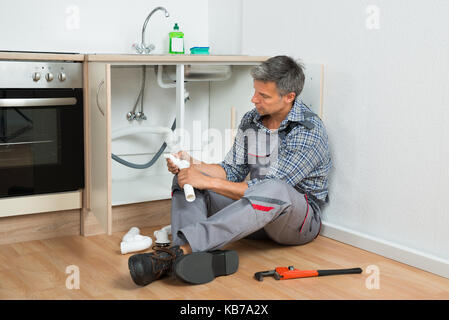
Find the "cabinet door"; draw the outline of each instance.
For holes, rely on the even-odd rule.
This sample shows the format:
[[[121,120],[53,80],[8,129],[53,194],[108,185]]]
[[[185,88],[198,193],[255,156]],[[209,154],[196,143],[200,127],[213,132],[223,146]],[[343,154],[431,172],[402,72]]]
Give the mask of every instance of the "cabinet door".
[[[112,231],[111,185],[111,121],[111,91],[110,64],[92,62],[88,64],[88,83],[89,119],[88,123],[89,128],[88,149],[89,154],[87,167],[88,169],[89,184],[87,194],[86,209],[95,216],[102,229],[110,235]]]

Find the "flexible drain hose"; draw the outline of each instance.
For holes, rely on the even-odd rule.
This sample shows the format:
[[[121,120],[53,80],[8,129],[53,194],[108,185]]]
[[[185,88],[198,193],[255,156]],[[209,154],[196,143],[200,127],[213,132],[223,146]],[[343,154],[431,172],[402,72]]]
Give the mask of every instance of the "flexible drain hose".
[[[131,168],[138,169],[146,169],[152,166],[159,158],[163,153],[165,150],[167,146],[166,142],[164,142],[158,151],[150,161],[144,164],[137,164],[129,162],[119,157],[114,154],[111,154],[112,159],[120,163],[121,164]],[[176,127],[176,119],[175,119],[172,125],[171,130],[174,131]]]

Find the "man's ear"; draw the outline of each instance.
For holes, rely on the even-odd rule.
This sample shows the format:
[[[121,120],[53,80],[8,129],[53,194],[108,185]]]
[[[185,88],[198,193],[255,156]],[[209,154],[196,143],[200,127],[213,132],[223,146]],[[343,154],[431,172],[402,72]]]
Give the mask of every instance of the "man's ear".
[[[295,100],[296,96],[296,93],[292,92],[289,93],[285,95],[286,99],[286,102],[291,103]]]

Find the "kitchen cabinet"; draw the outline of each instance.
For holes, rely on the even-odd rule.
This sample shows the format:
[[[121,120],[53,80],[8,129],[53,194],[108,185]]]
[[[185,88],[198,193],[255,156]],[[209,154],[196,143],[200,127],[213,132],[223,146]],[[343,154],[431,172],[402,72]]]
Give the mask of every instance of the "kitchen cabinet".
[[[111,157],[110,124],[111,100],[110,86],[111,80],[110,75],[111,65],[107,63],[92,63],[87,66],[87,77],[85,73],[85,79],[87,79],[87,88],[85,85],[85,93],[87,89],[88,113],[86,147],[88,155],[85,162],[86,166],[86,180],[84,192],[84,197],[83,210],[88,210],[93,213],[104,230],[110,233],[112,229],[111,204]]]
[[[133,142],[112,141],[112,133],[120,126],[160,126],[169,127],[175,115],[177,129],[185,128],[193,144],[187,149],[196,159],[199,155],[215,163],[222,160],[232,144],[235,131],[242,116],[253,107],[251,101],[253,90],[250,69],[268,58],[251,56],[137,55],[106,55],[85,55],[85,90],[87,94],[88,108],[87,130],[86,135],[88,155],[86,159],[86,186],[84,192],[83,212],[85,216],[93,214],[104,232],[112,234],[113,206],[128,203],[137,203],[166,199],[170,199],[171,175],[164,166],[166,160],[162,158],[151,168],[147,170],[148,176],[125,179],[124,174],[133,175],[118,164],[112,163],[111,156],[113,149],[129,159],[140,159],[139,163],[145,163],[156,151],[148,151]],[[148,120],[133,124],[125,119],[126,109],[125,105],[133,106],[140,86],[140,73],[144,65],[147,69],[148,81],[146,88],[150,95],[145,112]],[[228,78],[217,81],[212,80],[196,81],[184,77],[191,66],[230,66],[232,72]],[[317,113],[321,114],[322,74],[322,65],[310,64],[313,74],[313,85],[309,86],[309,99],[316,107]],[[173,89],[159,89],[155,74],[162,68],[175,70],[172,83]],[[133,89],[123,87],[134,79]],[[129,201],[118,197],[123,196],[130,192]],[[189,92],[190,100],[185,100],[185,88]],[[138,187],[138,179],[144,178]],[[200,130],[194,123],[200,123]],[[123,98],[129,93],[131,98]],[[157,140],[147,139],[153,142]]]

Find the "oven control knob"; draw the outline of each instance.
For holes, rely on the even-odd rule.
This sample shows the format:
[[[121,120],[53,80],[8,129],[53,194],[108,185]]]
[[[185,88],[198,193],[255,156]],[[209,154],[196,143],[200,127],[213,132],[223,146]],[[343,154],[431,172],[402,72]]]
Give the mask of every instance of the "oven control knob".
[[[40,80],[41,76],[42,75],[38,72],[34,72],[32,75],[32,79],[36,82]]]
[[[53,74],[51,73],[47,73],[45,77],[48,82],[52,81],[54,78]]]
[[[61,72],[58,76],[59,80],[61,81],[65,81],[66,79],[66,74],[63,72]]]

